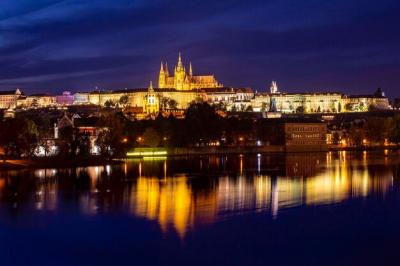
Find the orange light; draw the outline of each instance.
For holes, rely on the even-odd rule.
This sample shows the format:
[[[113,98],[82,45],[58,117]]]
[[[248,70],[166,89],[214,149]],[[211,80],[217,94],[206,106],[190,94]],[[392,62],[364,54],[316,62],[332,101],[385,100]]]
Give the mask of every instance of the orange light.
[[[347,140],[343,139],[342,138],[341,143],[343,146],[346,146],[346,141]]]
[[[389,140],[386,138],[385,137],[384,144],[385,146],[389,146]]]

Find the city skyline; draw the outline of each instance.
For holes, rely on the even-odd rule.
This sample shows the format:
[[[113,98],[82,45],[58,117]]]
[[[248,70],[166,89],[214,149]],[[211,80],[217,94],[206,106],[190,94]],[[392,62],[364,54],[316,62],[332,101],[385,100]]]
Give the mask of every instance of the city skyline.
[[[181,51],[184,58],[196,65],[196,73],[202,74],[213,73],[225,86],[240,87],[250,86],[257,90],[266,90],[272,80],[277,80],[280,87],[288,92],[332,90],[352,94],[366,94],[381,86],[391,98],[400,96],[398,90],[400,64],[398,47],[400,40],[397,27],[397,13],[400,9],[399,3],[391,0],[381,1],[377,4],[358,1],[336,1],[330,4],[318,1],[289,3],[285,1],[257,1],[245,2],[232,0],[223,2],[199,1],[158,1],[154,2],[142,1],[99,1],[95,3],[87,1],[12,1],[2,1],[0,16],[0,56],[2,63],[0,70],[0,89],[5,90],[19,87],[30,93],[37,93],[46,90],[57,93],[68,88],[73,91],[90,90],[96,87],[113,89],[139,87],[146,87],[150,79],[156,82],[160,61],[175,62],[177,52]]]

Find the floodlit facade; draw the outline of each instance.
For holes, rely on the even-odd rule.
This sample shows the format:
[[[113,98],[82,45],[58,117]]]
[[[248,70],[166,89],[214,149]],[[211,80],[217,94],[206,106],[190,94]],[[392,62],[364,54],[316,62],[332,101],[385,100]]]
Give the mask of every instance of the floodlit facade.
[[[180,52],[179,54],[177,66],[174,69],[174,75],[170,77],[167,64],[166,62],[165,65],[161,61],[161,67],[160,69],[158,87],[161,89],[169,88],[175,89],[179,91],[188,90],[200,89],[207,88],[219,88],[224,86],[218,82],[213,75],[207,75],[197,76],[193,74],[193,70],[191,62],[189,65],[189,73],[184,66],[182,60]]]
[[[16,108],[17,104],[17,100],[19,99],[22,94],[22,92],[18,89],[17,89],[13,91],[0,91],[0,109],[12,109]]]
[[[275,110],[284,113],[294,113],[298,112],[311,113],[327,113],[334,112],[332,113],[342,112],[343,108],[342,103],[343,95],[339,93],[327,93],[278,93],[274,94],[268,93],[262,93],[256,94],[253,100],[252,99],[252,104],[256,110],[269,111],[273,101],[274,102],[277,110]]]

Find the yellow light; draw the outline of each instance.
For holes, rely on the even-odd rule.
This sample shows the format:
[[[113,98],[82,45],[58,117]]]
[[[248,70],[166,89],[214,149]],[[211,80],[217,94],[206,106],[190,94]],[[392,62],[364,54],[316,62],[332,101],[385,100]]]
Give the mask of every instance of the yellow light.
[[[127,138],[123,138],[122,141],[122,142],[127,143],[128,141],[128,139]]]
[[[239,141],[243,141],[244,139],[245,138],[241,137],[240,136]]]
[[[163,156],[167,155],[167,151],[137,151],[133,152],[129,152],[126,154],[127,156],[140,157],[148,156],[149,157]]]
[[[384,144],[385,146],[389,146],[389,140],[386,138],[385,137]]]

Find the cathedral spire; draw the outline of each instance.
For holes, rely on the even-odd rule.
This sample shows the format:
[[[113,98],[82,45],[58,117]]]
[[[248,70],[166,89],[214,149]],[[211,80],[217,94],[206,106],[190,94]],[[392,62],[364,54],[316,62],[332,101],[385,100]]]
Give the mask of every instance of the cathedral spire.
[[[165,62],[165,73],[167,77],[169,76],[169,72],[167,62]]]
[[[164,72],[164,68],[163,63],[161,60],[160,74],[163,74]]]
[[[177,68],[180,69],[178,70],[183,69],[183,65],[181,56],[181,52],[179,52],[178,61]]]
[[[193,74],[192,65],[190,61],[189,70],[189,75],[192,76],[193,76]]]
[[[151,80],[150,83],[150,84],[148,88],[148,92],[154,92],[154,90],[153,85]]]

